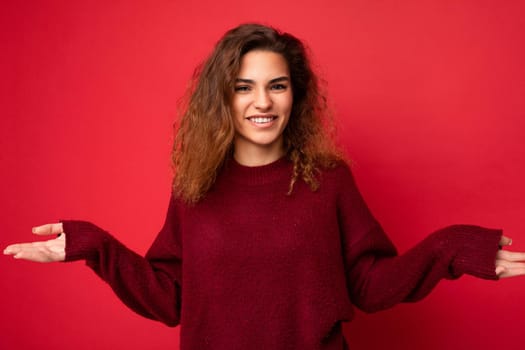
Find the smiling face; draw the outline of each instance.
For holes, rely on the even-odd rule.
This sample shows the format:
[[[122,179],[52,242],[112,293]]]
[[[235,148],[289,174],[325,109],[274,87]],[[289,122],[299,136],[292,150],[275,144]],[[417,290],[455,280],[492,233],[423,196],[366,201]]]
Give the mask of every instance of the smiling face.
[[[255,50],[247,53],[242,57],[240,70],[236,80],[231,106],[236,134],[234,140],[234,157],[239,163],[250,166],[267,164],[278,159],[284,154],[283,139],[282,135],[290,117],[293,99],[290,73],[285,59],[282,55],[269,51]]]

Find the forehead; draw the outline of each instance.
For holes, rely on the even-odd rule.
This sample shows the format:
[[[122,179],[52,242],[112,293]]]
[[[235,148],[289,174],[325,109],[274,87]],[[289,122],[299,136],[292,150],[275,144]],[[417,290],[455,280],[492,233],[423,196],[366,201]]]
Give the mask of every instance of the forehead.
[[[242,57],[238,78],[257,80],[271,80],[278,76],[289,76],[289,72],[288,65],[284,57],[280,54],[271,51],[259,50],[255,50],[247,53]]]

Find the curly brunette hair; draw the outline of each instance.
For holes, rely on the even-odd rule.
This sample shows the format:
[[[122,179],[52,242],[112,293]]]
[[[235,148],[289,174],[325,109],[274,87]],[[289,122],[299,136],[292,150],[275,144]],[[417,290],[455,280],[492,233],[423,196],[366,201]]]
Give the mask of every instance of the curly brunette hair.
[[[232,155],[235,131],[231,109],[231,102],[243,55],[254,50],[266,50],[280,54],[285,58],[290,72],[293,97],[293,104],[289,121],[283,133],[283,137],[286,156],[293,164],[293,171],[290,175],[289,194],[300,177],[314,192],[319,185],[316,175],[322,168],[333,167],[342,157],[335,145],[330,134],[333,127],[325,96],[320,89],[318,80],[311,67],[306,48],[300,40],[287,33],[283,33],[271,27],[258,24],[243,24],[225,33],[205,62],[197,67],[187,91],[180,121],[176,127],[176,133],[172,153],[172,159],[175,173],[173,181],[173,191],[187,203],[197,203],[214,184],[217,175],[226,160]]]

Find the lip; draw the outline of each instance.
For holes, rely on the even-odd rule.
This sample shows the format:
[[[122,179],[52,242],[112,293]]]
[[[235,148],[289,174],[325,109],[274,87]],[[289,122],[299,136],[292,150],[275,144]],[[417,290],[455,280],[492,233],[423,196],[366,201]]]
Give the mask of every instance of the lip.
[[[255,114],[247,117],[244,119],[261,118],[271,118],[276,119],[277,117],[277,115],[273,114]]]
[[[258,114],[254,115],[251,115],[245,118],[247,120],[251,123],[250,124],[258,128],[268,128],[272,126],[278,118],[278,116],[273,114]],[[267,122],[261,123],[257,123],[253,120],[257,118],[270,118],[271,120]]]

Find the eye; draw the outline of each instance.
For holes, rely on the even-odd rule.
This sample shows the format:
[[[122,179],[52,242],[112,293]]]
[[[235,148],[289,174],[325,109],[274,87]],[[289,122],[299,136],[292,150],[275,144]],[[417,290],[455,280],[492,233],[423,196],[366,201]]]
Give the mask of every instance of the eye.
[[[250,86],[246,85],[237,85],[239,86],[235,86],[234,91],[237,92],[245,92],[250,91]]]
[[[285,90],[287,87],[287,85],[283,84],[275,84],[270,87],[272,91],[273,90]]]

